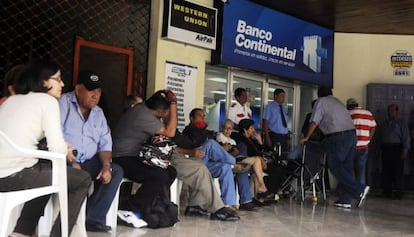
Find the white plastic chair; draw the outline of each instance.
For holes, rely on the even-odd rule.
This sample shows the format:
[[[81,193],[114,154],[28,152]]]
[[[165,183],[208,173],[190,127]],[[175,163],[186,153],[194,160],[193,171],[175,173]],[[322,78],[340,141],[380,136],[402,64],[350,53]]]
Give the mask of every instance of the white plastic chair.
[[[120,186],[125,182],[132,182],[135,184],[139,184],[132,181],[126,178],[124,178],[121,182],[120,184],[116,195],[107,214],[106,219],[106,224],[110,226],[111,226],[112,230],[111,236],[116,236],[117,220],[118,206],[119,202],[119,198]],[[181,190],[182,182],[181,180],[175,179],[175,180],[172,185],[171,184],[170,191],[171,201],[179,205],[180,194]]]
[[[0,131],[0,157],[15,157],[38,158],[50,160],[52,161],[52,184],[48,186],[24,190],[5,192],[0,192],[0,209],[2,214],[0,216],[0,237],[8,236],[9,232],[14,224],[9,221],[11,215],[14,208],[26,202],[35,198],[49,194],[57,193],[60,206],[61,227],[62,235],[60,236],[67,237],[68,235],[68,213],[67,190],[66,156],[63,154],[45,151],[24,148],[20,147],[10,140],[6,134]]]
[[[113,200],[110,208],[107,214],[106,219],[106,224],[110,226],[111,226],[112,230],[111,232],[111,236],[116,236],[117,222],[117,217],[119,198],[120,186],[125,182],[133,182],[125,178],[121,181],[121,182],[119,186],[116,194]],[[80,210],[80,212],[76,223],[72,231],[71,236],[74,237],[87,237],[87,233],[85,224],[86,222],[86,204],[87,200],[85,199]],[[89,194],[92,194],[93,190],[93,184],[92,184],[89,191]]]
[[[57,198],[51,198],[47,204],[44,211],[44,215],[40,219],[38,225],[38,229],[37,233],[39,237],[44,237],[49,236],[53,224],[53,220],[55,220],[59,213],[59,204]],[[86,197],[80,210],[77,220],[71,232],[70,237],[87,237],[87,233],[85,224],[86,222]]]

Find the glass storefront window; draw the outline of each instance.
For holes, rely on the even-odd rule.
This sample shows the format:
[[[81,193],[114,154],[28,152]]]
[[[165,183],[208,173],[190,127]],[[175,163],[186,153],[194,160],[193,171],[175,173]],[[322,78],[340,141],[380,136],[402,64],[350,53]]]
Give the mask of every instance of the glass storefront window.
[[[316,89],[315,88],[311,86],[307,86],[303,85],[300,90],[301,90],[300,99],[300,108],[301,108],[299,116],[300,126],[298,133],[299,137],[303,136],[302,132],[301,130],[307,113],[311,113],[312,111],[312,107],[311,105],[313,100],[317,98],[316,93],[315,94]]]
[[[203,108],[206,113],[206,119],[208,123],[208,128],[211,130],[219,131],[220,126],[221,122],[225,119],[226,113],[226,106],[228,78],[228,70],[222,68],[206,65],[205,81],[204,98],[204,103]]]
[[[234,91],[238,88],[243,88],[246,90],[248,99],[247,102],[248,105],[252,111],[252,119],[254,120],[255,124],[255,128],[260,128],[261,126],[261,122],[262,100],[262,82],[260,81],[253,80],[249,78],[240,76],[241,75],[235,75],[233,78],[232,85],[233,83],[232,89],[233,87],[232,103],[237,101],[236,100],[234,96]]]
[[[261,129],[261,118],[263,110],[263,106],[274,100],[273,93],[276,88],[280,88],[286,91],[286,98],[285,103],[288,107],[289,118],[288,123],[288,127],[292,134],[292,145],[301,137],[301,130],[304,119],[307,113],[311,112],[311,102],[316,96],[316,86],[312,85],[302,85],[295,83],[290,83],[273,78],[268,79],[264,76],[256,74],[214,66],[206,65],[205,79],[204,98],[203,108],[206,113],[206,119],[209,125],[207,129],[219,131],[221,123],[225,120],[228,108],[231,104],[236,101],[234,97],[234,90],[240,87],[246,89],[248,97],[248,103],[252,111],[252,116],[257,129]]]

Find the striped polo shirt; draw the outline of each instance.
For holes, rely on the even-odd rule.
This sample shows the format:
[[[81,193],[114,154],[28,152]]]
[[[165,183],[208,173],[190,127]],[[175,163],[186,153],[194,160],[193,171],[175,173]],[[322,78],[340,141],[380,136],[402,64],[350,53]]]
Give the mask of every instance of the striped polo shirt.
[[[377,125],[375,120],[371,112],[360,107],[357,107],[349,111],[354,124],[356,128],[357,142],[357,149],[364,149],[368,147],[370,140],[370,131],[371,129],[376,127]]]

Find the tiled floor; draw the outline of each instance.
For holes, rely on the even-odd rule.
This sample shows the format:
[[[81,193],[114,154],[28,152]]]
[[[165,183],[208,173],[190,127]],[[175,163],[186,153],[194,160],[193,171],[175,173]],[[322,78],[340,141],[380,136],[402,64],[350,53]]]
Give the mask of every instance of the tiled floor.
[[[339,209],[333,206],[334,196],[325,203],[320,202],[316,205],[312,205],[311,201],[307,200],[302,204],[293,200],[283,199],[277,204],[272,206],[261,208],[254,212],[240,212],[241,220],[237,222],[231,222],[211,221],[206,218],[187,217],[180,213],[180,221],[174,227],[159,229],[135,229],[119,225],[116,236],[123,237],[153,236],[158,237],[233,237],[257,237],[276,236],[285,237],[302,236],[306,237],[365,236],[381,237],[390,236],[395,237],[410,236],[414,237],[414,201],[413,197],[400,200],[392,200],[369,196],[363,208],[348,210]],[[110,236],[109,234],[87,233],[91,237]]]

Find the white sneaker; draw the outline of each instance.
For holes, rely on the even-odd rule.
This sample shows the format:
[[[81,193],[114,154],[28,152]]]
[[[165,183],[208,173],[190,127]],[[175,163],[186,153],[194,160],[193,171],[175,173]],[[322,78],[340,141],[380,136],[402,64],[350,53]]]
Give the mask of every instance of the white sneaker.
[[[349,209],[351,208],[351,204],[345,203],[339,202],[341,201],[336,201],[334,204],[335,208],[336,207],[342,208]]]
[[[130,224],[135,228],[139,228],[144,227],[148,225],[145,221],[139,218],[138,217],[136,214],[131,211],[118,210],[118,217],[122,220]]]
[[[364,191],[360,194],[360,198],[358,202],[357,207],[361,207],[363,205],[367,195],[370,189],[370,186],[367,185],[364,189]]]

